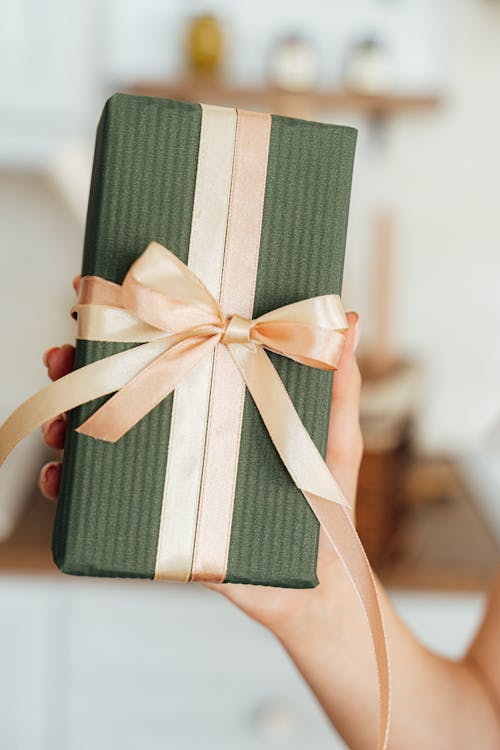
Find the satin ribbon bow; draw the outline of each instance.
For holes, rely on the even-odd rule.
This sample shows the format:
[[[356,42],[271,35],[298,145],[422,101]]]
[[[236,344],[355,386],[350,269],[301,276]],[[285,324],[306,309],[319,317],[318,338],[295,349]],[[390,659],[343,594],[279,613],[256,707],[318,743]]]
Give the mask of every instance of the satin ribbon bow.
[[[77,428],[77,432],[114,443],[171,392],[193,367],[220,343],[227,347],[247,386],[275,446],[294,482],[304,495],[341,560],[357,594],[371,630],[379,678],[381,715],[378,749],[386,748],[389,722],[389,669],[386,641],[373,574],[351,520],[348,503],[300,419],[280,378],[264,348],[313,367],[334,370],[339,362],[348,325],[339,297],[335,295],[325,295],[302,300],[276,309],[251,320],[223,311],[219,303],[194,273],[170,251],[153,241],[131,266],[121,286],[95,276],[83,277],[80,284],[79,299],[72,311],[78,322],[77,338],[121,342],[134,342],[138,345],[80,368],[47,386],[18,407],[0,429],[0,465],[16,444],[32,430],[57,414],[104,395],[114,394]]]
[[[341,356],[347,322],[338,295],[327,295],[310,298],[273,310],[253,320],[244,319],[237,314],[226,316],[219,303],[193,272],[172,253],[157,243],[151,243],[129,270],[121,286],[96,277],[85,277],[81,280],[79,302],[71,311],[79,318],[78,337],[121,341],[128,340],[152,342],[153,352],[157,346],[166,348],[82,424],[77,431],[93,437],[113,442],[117,440],[172,391],[191,369],[219,343],[227,346],[257,404],[280,455],[302,489],[319,494],[325,493],[335,502],[347,504],[343,497],[332,490],[331,476],[303,427],[277,373],[264,351],[263,347],[313,367],[335,369]],[[314,454],[314,467],[309,468],[309,478],[300,481],[306,454]],[[288,437],[299,428],[300,439],[292,446]],[[141,356],[137,347],[129,356]]]

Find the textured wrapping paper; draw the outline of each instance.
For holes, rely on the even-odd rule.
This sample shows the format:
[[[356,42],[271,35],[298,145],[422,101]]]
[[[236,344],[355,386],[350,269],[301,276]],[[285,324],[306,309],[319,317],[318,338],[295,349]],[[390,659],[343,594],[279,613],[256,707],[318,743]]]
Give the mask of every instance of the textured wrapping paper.
[[[177,391],[167,397],[116,443],[107,443],[76,432],[74,428],[93,413],[106,398],[95,399],[70,411],[53,545],[54,561],[64,572],[78,575],[217,580],[205,566],[197,566],[197,557],[221,543],[211,536],[211,517],[220,510],[203,506],[203,498],[185,499],[183,484],[170,478],[179,459],[178,443],[190,444],[189,420],[172,425],[174,412],[183,413]],[[235,169],[234,140],[238,123],[228,129],[212,169],[209,205],[199,209],[196,195],[202,160],[210,159],[212,145],[208,114],[217,119],[216,109],[168,100],[116,94],[107,102],[98,128],[86,230],[82,273],[121,283],[130,266],[153,239],[163,245],[189,266],[194,231],[199,235],[198,251],[212,259],[215,243],[203,242],[206,218],[220,208],[224,173]],[[316,295],[340,293],[356,131],[352,128],[310,122],[270,115],[259,244],[256,250],[256,275],[249,313],[254,317],[282,305]],[[234,483],[222,512],[229,527],[223,580],[291,587],[315,587],[319,523],[283,465],[248,392],[243,392]],[[326,450],[332,373],[269,353],[304,424],[323,457]],[[159,544],[178,543],[178,523],[192,526],[191,570],[158,569]],[[76,351],[77,368],[134,345],[78,340]],[[191,459],[201,452],[201,474],[207,469],[207,434],[192,439]],[[206,420],[217,405],[213,391],[207,405]],[[218,108],[227,126],[229,111]],[[217,464],[217,438],[212,439]],[[168,468],[169,453],[177,458]],[[259,188],[250,180],[247,191]],[[203,266],[212,273],[212,262]],[[171,485],[166,492],[167,474]]]

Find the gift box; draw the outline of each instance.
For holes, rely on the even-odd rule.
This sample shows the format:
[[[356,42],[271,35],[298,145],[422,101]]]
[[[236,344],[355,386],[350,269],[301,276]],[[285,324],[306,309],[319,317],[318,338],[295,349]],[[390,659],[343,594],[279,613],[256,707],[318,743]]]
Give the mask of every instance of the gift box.
[[[155,98],[116,94],[107,101],[98,127],[83,255],[82,276],[97,276],[118,284],[151,241],[161,244],[193,270],[230,312],[256,317],[272,309],[312,296],[340,293],[356,131],[346,127]],[[228,367],[220,347],[190,372],[189,376],[116,442],[106,442],[75,431],[108,397],[81,404],[69,413],[58,507],[53,539],[53,559],[63,572],[77,575],[232,581],[291,587],[315,587],[319,521],[286,470],[251,397],[234,366]],[[272,352],[268,353],[307,431],[323,456],[326,450],[332,374]],[[133,342],[77,340],[76,369],[134,346]]]

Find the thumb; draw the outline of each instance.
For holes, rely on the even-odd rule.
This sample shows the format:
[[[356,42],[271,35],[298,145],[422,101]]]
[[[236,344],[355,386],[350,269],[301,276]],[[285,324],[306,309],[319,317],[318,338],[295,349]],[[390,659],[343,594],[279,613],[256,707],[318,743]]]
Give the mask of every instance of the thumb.
[[[328,466],[350,503],[354,506],[359,468],[363,447],[359,418],[361,378],[355,355],[355,351],[359,337],[359,316],[351,311],[347,316],[349,325],[344,348],[338,370],[334,373],[326,461]]]

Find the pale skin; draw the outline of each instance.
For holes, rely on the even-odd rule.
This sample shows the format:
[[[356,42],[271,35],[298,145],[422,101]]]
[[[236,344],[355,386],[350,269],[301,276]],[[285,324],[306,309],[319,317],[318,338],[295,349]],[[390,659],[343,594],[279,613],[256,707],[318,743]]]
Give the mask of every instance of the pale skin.
[[[340,563],[326,539],[321,534],[318,561],[319,587],[304,590],[282,589],[234,584],[219,584],[209,586],[224,595],[249,616],[269,629],[281,642],[331,721],[352,750],[375,750],[378,721],[378,690],[369,632],[353,591]],[[395,611],[381,584],[377,582],[388,636],[392,673],[393,700],[389,748],[393,750],[498,750],[500,746],[500,573],[491,589],[482,623],[463,658],[451,660],[433,653],[420,644]],[[359,327],[357,314],[348,313],[349,329],[341,362],[333,384],[327,456],[327,464],[354,508],[358,473],[363,448],[359,420],[360,375],[355,356]],[[73,369],[74,348],[67,344],[61,347],[53,347],[44,354],[44,362],[53,381]],[[49,462],[40,471],[39,485],[42,494],[53,500],[57,498],[61,469],[61,463]],[[65,414],[41,426],[45,442],[56,450],[63,448],[66,425]],[[76,290],[79,280],[78,276],[73,283]]]

